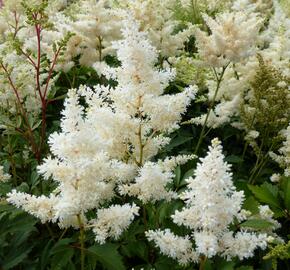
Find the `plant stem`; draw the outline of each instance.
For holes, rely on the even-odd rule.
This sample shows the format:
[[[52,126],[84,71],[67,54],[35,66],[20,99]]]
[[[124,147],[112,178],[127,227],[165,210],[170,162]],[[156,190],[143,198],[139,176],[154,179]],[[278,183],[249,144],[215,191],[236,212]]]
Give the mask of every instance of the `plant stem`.
[[[204,270],[205,268],[205,264],[207,259],[206,256],[200,256],[200,261],[199,270]]]
[[[83,222],[82,222],[80,214],[78,214],[77,217],[78,222],[80,230],[80,235],[79,237],[81,249],[81,270],[85,270],[85,245],[84,240],[85,242],[84,226]]]
[[[226,69],[229,66],[228,65],[224,66],[220,75],[219,76],[214,68],[214,73],[216,77],[217,83],[217,84],[214,95],[209,107],[205,120],[203,124],[202,130],[196,147],[194,153],[196,155],[203,140],[205,133],[206,125],[209,118],[210,113],[214,106],[217,95],[220,88],[220,85]]]

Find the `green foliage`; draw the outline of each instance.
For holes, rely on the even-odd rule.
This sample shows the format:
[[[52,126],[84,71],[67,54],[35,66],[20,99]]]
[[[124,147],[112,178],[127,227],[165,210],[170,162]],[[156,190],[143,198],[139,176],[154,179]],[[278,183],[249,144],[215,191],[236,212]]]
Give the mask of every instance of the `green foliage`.
[[[26,213],[6,204],[5,202],[1,201],[0,204],[0,264],[3,270],[13,269],[20,264],[27,265],[27,261],[26,260],[36,243],[32,240],[37,230],[35,226],[37,220]]]
[[[278,259],[281,260],[289,260],[290,258],[290,241],[286,242],[288,243],[282,244],[276,245],[276,246],[271,248],[271,250],[262,258],[266,260],[271,259],[272,261],[272,266],[274,270],[277,270],[278,268]]]
[[[27,18],[27,22],[28,24],[33,26],[37,25],[41,25],[44,28],[50,28],[53,26],[52,25],[48,20],[48,16],[46,12],[46,8],[48,7],[48,0],[41,0],[39,4],[36,4],[32,5],[32,4],[27,2],[27,0],[23,0],[21,3],[23,8],[24,8]]]

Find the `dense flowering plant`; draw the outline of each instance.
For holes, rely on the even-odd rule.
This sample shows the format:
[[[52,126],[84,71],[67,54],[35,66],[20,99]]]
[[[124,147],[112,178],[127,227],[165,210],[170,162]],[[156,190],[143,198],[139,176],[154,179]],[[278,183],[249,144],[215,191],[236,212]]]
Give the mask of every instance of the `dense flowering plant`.
[[[154,0],[2,0],[0,7],[0,269],[79,269],[83,270],[104,269],[201,269],[288,269],[289,248],[290,196],[290,27],[289,9],[283,0],[224,0],[220,1]]]

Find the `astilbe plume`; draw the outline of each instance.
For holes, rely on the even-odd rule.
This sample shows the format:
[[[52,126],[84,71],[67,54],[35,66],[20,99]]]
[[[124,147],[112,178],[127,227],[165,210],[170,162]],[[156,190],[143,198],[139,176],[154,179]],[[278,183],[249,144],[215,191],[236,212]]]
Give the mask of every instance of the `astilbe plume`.
[[[240,122],[240,117],[243,113],[241,108],[244,101],[244,97],[249,90],[253,88],[252,85],[257,79],[257,75],[260,69],[259,56],[257,60],[256,53],[264,59],[267,66],[272,66],[270,73],[270,77],[280,72],[281,81],[280,85],[283,86],[282,80],[286,81],[283,88],[287,89],[287,77],[289,79],[289,23],[290,21],[283,11],[279,2],[275,1],[262,1],[242,0],[240,1],[235,1],[232,8],[236,14],[243,13],[245,18],[260,17],[265,23],[270,16],[269,25],[264,31],[256,32],[255,41],[249,51],[252,56],[241,58],[238,62],[234,61],[228,65],[220,83],[217,95],[215,96],[217,85],[217,79],[213,76],[208,76],[209,72],[202,72],[206,75],[205,86],[208,90],[208,99],[213,100],[214,95],[216,104],[210,112],[206,123],[207,127],[216,128],[229,123],[238,128],[242,129],[244,126],[243,120]],[[203,125],[205,122],[206,115],[204,114],[194,118],[190,121],[195,124]],[[274,13],[271,15],[271,6],[273,6]],[[249,20],[249,23],[255,23],[255,20]],[[258,24],[262,29],[266,25]],[[285,99],[281,98],[279,103],[284,102]],[[260,46],[255,48],[255,43]],[[273,99],[273,104],[278,103]],[[265,81],[268,81],[267,74]],[[281,118],[277,114],[277,119]],[[257,85],[261,84],[260,80]],[[212,31],[212,36],[215,34]],[[289,106],[283,106],[286,108]]]
[[[124,22],[125,26],[122,31],[124,39],[114,43],[118,58],[121,62],[121,66],[116,68],[107,68],[106,73],[117,81],[118,85],[114,88],[98,85],[91,89],[85,86],[69,90],[62,115],[61,131],[52,134],[49,139],[50,148],[52,155],[45,159],[42,165],[38,166],[38,171],[47,179],[52,178],[59,186],[48,196],[36,196],[14,191],[9,194],[7,201],[40,218],[42,222],[52,221],[58,223],[60,227],[81,227],[80,220],[85,226],[92,227],[96,235],[96,240],[102,243],[109,237],[118,238],[123,230],[127,228],[137,214],[139,207],[133,204],[113,205],[102,209],[104,203],[108,204],[120,190],[121,194],[128,194],[136,196],[143,202],[165,199],[169,200],[177,195],[166,187],[173,179],[172,171],[179,164],[184,163],[193,156],[180,156],[158,161],[154,163],[149,160],[170,140],[165,135],[176,129],[181,118],[194,95],[195,90],[190,88],[176,95],[164,95],[164,90],[174,75],[173,70],[159,70],[154,67],[157,57],[157,51],[148,41],[146,33],[139,32],[139,23],[129,19]],[[97,208],[97,219],[86,220],[86,212]],[[156,189],[147,188],[152,182],[154,178]],[[80,105],[80,99],[86,102],[86,106]]]
[[[182,240],[187,242],[191,241],[196,244],[191,246],[188,243],[186,250],[189,252],[184,252],[183,245],[180,250],[175,246],[171,244],[174,238],[181,238],[176,236],[168,230],[162,231],[148,230],[147,235],[148,239],[153,241],[160,249],[162,253],[178,260],[182,265],[192,261],[196,262],[198,257],[203,256],[210,258],[217,255],[230,259],[237,256],[241,259],[247,258],[252,256],[255,249],[259,247],[263,249],[267,247],[268,236],[265,232],[261,233],[244,229],[240,231],[231,231],[230,226],[236,223],[247,219],[247,214],[242,208],[242,204],[244,200],[244,195],[243,191],[237,191],[232,181],[232,174],[230,171],[230,165],[225,162],[221,144],[218,139],[214,139],[205,158],[200,159],[201,163],[198,163],[194,176],[187,179],[187,190],[179,196],[185,202],[185,206],[179,211],[177,210],[172,216],[173,222],[179,225],[183,225],[192,230],[191,234],[184,237]]]
[[[117,40],[121,39],[120,30],[122,22],[119,12],[114,9],[112,1],[104,0],[97,1],[91,0],[87,0],[83,1],[78,1],[73,8],[72,22],[71,23],[72,30],[75,34],[75,39],[77,51],[73,52],[74,47],[72,45],[72,53],[81,55],[79,61],[81,65],[91,66],[94,65],[99,73],[103,72],[101,68],[106,64],[103,60],[105,56],[114,52],[114,50],[111,45],[113,40]]]
[[[253,54],[254,52],[261,21],[255,14],[250,15],[243,12],[226,12],[220,14],[214,19],[205,14],[203,16],[204,19],[211,32],[210,36],[206,32],[196,29],[195,34],[199,54],[204,65],[212,67],[222,67],[226,66],[231,62],[239,62]]]
[[[281,148],[279,149],[278,150],[279,154],[273,153],[275,152],[270,152],[270,156],[277,162],[278,162],[280,166],[284,169],[284,172],[285,176],[290,176],[290,124],[289,124],[286,130],[283,131],[283,136],[284,134],[285,139]],[[280,175],[278,174],[273,174],[271,180],[274,182],[278,182],[280,177]],[[277,180],[274,179],[276,178]]]
[[[129,9],[131,15],[137,20],[140,21],[140,30],[148,32],[148,38],[160,53],[161,57],[167,57],[179,55],[183,51],[185,44],[189,39],[193,32],[193,26],[190,22],[185,24],[174,17],[175,1],[167,0],[117,0],[117,7],[124,11],[126,15]],[[180,27],[181,23],[183,27]]]

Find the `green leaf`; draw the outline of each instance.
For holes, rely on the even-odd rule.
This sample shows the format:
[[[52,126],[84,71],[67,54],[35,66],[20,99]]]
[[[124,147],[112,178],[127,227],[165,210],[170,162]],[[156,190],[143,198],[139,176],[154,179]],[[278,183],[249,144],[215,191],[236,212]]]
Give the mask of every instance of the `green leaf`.
[[[259,204],[256,199],[252,196],[251,196],[247,198],[243,204],[243,208],[249,211],[253,214],[258,214],[259,212]]]
[[[52,257],[51,263],[52,269],[64,269],[64,267],[68,265],[72,258],[74,254],[74,250],[69,244],[73,242],[74,242],[74,240],[70,238],[64,238],[57,242],[51,249],[50,254]]]
[[[24,246],[23,247],[19,249],[13,250],[14,251],[7,256],[6,256],[4,261],[2,265],[3,269],[6,270],[11,269],[16,266],[20,263],[27,257],[29,252],[31,251],[32,247]]]
[[[51,239],[46,245],[43,250],[41,254],[40,263],[40,268],[41,270],[45,270],[49,260],[50,255],[50,251],[53,244],[53,240]]]
[[[244,160],[240,157],[235,155],[230,155],[226,157],[225,160],[230,163],[243,163]]]
[[[191,169],[187,171],[183,176],[181,182],[180,180],[180,185],[179,185],[180,187],[185,185],[187,184],[186,180],[190,177],[193,176],[195,170],[193,169]]]
[[[74,249],[68,246],[67,247],[56,253],[55,254],[52,259],[51,265],[52,267],[52,269],[62,269],[69,263],[72,258],[74,254]]]
[[[104,267],[109,270],[124,270],[126,269],[123,263],[122,258],[118,251],[118,245],[107,243],[108,244],[100,245],[95,245],[88,248],[88,251],[96,257],[97,259],[103,266]]]
[[[260,186],[248,185],[249,188],[258,200],[262,202],[281,209],[280,204],[278,197],[278,192],[276,189],[276,187],[270,184],[266,183],[264,183],[264,184]]]
[[[181,170],[180,166],[177,166],[175,170],[175,182],[176,186],[179,186],[180,181],[181,177]]]
[[[123,252],[129,257],[137,257],[141,258],[145,261],[147,261],[148,255],[148,251],[147,246],[145,241],[136,240],[138,241],[131,242],[127,245],[123,245],[122,248],[122,254]]]
[[[181,145],[184,144],[184,143],[189,141],[192,140],[192,137],[183,137],[179,136],[181,137],[177,137],[172,140],[169,145],[165,147],[167,151],[171,150],[176,147]]]
[[[271,228],[273,225],[272,223],[266,220],[260,219],[250,219],[240,224],[241,227],[244,227],[251,228],[259,230]]]
[[[284,195],[284,200],[285,206],[288,211],[290,211],[290,177],[283,177],[282,180],[282,187]]]

